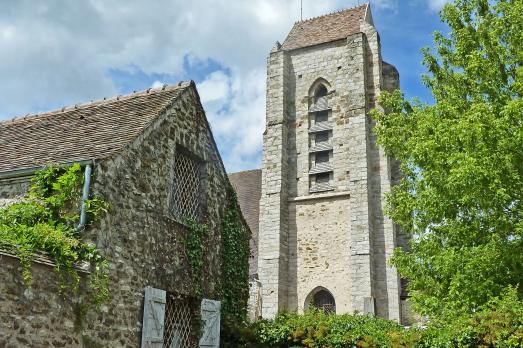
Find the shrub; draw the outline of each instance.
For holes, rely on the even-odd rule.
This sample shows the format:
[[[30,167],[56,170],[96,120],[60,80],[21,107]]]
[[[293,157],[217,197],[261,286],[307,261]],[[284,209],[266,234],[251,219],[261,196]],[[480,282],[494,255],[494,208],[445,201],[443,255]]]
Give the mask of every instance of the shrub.
[[[243,330],[243,341],[240,341],[238,347],[308,347],[312,348],[329,347],[335,348],[348,347],[386,347],[395,345],[404,334],[405,329],[395,322],[371,316],[353,315],[330,315],[318,310],[313,310],[301,315],[293,313],[281,313],[273,320],[260,321]]]
[[[407,329],[392,321],[370,316],[356,315],[328,315],[316,310],[301,315],[293,313],[281,313],[273,320],[264,320],[253,323],[249,326],[238,328],[235,336],[229,336],[224,347],[251,348],[296,348],[300,347],[317,348],[383,347],[400,348],[449,348],[498,347],[502,348],[523,347],[523,301],[519,300],[517,290],[509,287],[502,296],[493,299],[474,313],[450,313],[445,317],[431,322],[425,327]]]

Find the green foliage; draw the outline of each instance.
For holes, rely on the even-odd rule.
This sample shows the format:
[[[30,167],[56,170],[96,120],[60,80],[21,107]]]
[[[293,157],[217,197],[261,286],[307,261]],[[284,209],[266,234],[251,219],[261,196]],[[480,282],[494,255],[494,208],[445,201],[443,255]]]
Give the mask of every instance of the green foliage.
[[[68,288],[74,291],[78,289],[80,278],[74,266],[84,262],[90,263],[92,272],[89,278],[88,303],[97,304],[108,298],[108,285],[107,262],[98,252],[95,246],[80,241],[75,234],[75,225],[78,221],[81,199],[82,174],[80,165],[75,164],[68,167],[55,166],[51,165],[35,174],[27,198],[23,201],[0,209],[0,248],[11,252],[19,257],[23,270],[23,276],[25,283],[29,286],[31,282],[31,262],[37,253],[42,253],[51,258],[55,265],[55,269],[61,280],[60,286],[62,290]],[[90,201],[90,210],[91,220],[95,219],[107,209],[105,203],[97,197]]]
[[[222,346],[227,347],[226,341],[235,340],[230,336],[235,336],[246,321],[247,317],[247,304],[249,293],[249,257],[250,253],[249,244],[250,235],[243,224],[238,205],[236,195],[232,187],[229,187],[227,193],[227,201],[222,222],[221,251],[221,273],[220,296],[222,303]]]
[[[265,320],[254,323],[242,333],[244,339],[236,346],[241,347],[308,347],[312,348],[329,347],[333,348],[350,347],[402,347],[398,343],[406,331],[403,327],[392,321],[370,316],[354,315],[330,315],[318,310],[313,310],[301,315],[290,313],[281,313],[273,320],[269,321]]]
[[[315,348],[380,347],[403,348],[432,348],[523,347],[523,303],[519,300],[515,289],[509,288],[503,295],[492,299],[475,313],[455,315],[433,321],[423,328],[405,328],[392,321],[370,316],[354,315],[328,315],[319,310],[309,311],[302,315],[281,312],[274,320],[259,321],[238,330],[236,339],[231,347],[243,348],[290,348],[304,347]]]
[[[193,219],[188,219],[186,223],[188,228],[188,232],[184,241],[186,254],[191,267],[191,274],[194,291],[194,295],[201,301],[203,294],[203,286],[202,288],[204,265],[205,241],[208,235],[208,225],[199,223]]]
[[[375,129],[379,142],[388,154],[401,161],[404,177],[389,197],[389,214],[412,238],[409,250],[398,250],[392,261],[402,276],[409,280],[409,291],[416,311],[433,318],[473,313],[512,286],[522,297],[523,263],[523,169],[523,18],[523,0],[456,0],[441,11],[442,20],[450,27],[450,35],[435,33],[435,50],[424,49],[424,62],[429,72],[423,81],[433,94],[436,104],[427,105],[414,101],[406,101],[400,92],[384,93],[379,99],[386,112],[373,111],[378,124]]]
[[[475,313],[470,315],[453,315],[434,321],[424,330],[419,330],[416,340],[411,343],[418,347],[436,348],[457,347],[523,347],[523,304],[518,298],[517,291],[513,288],[509,288],[499,297],[493,298]]]
[[[229,347],[228,342],[235,341],[239,331],[246,324],[247,304],[249,293],[248,277],[249,273],[249,234],[242,222],[234,190],[230,186],[227,192],[227,199],[222,220],[220,255],[220,268],[221,276],[217,285],[219,298],[221,302],[222,330],[222,346]],[[187,219],[188,232],[184,241],[186,254],[191,268],[192,283],[194,288],[195,300],[199,304],[203,296],[203,280],[205,261],[204,257],[205,247],[209,232],[207,224],[202,224],[192,219]],[[196,315],[193,324],[193,332],[199,332],[201,328],[200,316]]]

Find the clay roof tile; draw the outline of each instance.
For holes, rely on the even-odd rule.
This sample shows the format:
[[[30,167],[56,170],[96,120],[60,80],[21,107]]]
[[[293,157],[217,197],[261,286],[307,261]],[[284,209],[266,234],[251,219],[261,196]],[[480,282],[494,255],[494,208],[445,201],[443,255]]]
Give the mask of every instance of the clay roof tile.
[[[360,24],[364,19],[368,8],[368,3],[360,6],[297,22],[296,22],[282,45],[283,50],[291,50],[334,41],[346,38],[351,35],[361,31]]]
[[[107,157],[130,142],[168,105],[177,97],[182,90],[189,86],[191,82],[185,82],[179,85],[147,90],[125,95],[62,108],[57,110],[0,122],[0,172],[34,167],[43,165],[49,162],[61,163],[95,159]]]

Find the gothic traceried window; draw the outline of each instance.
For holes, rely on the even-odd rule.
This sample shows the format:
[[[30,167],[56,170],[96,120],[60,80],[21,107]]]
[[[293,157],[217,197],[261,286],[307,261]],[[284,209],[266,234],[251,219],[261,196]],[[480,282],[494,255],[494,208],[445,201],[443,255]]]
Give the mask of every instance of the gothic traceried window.
[[[202,163],[197,158],[181,148],[176,151],[174,163],[174,177],[170,205],[170,211],[175,220],[181,223],[185,223],[187,219],[200,220],[202,213],[201,200],[202,202]]]

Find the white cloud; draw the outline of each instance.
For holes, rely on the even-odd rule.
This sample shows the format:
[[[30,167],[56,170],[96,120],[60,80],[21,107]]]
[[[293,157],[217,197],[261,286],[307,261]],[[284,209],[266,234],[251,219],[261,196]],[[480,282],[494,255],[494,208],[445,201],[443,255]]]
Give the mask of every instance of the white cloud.
[[[197,1],[165,0],[150,1],[102,0],[36,2],[29,0],[3,2],[0,17],[0,119],[49,109],[114,95],[120,92],[109,71],[116,70],[149,74],[162,74],[192,78],[184,69],[184,58],[189,60],[192,70],[198,70],[200,63],[212,59],[227,70],[209,73],[198,86],[216,136],[222,146],[221,150],[229,170],[258,166],[264,125],[265,99],[265,64],[268,53],[276,40],[283,41],[292,24],[300,17],[300,0],[260,0],[254,1],[202,0]],[[304,1],[303,16],[308,18],[355,5],[357,1],[324,0]],[[397,0],[376,0],[376,7],[386,8]],[[160,86],[162,81],[158,80],[152,86]]]
[[[229,89],[230,79],[224,72],[220,71],[216,71],[207,76],[207,77],[204,81],[198,84],[197,88],[201,97],[203,103],[221,100],[226,100],[229,94]]]
[[[163,86],[164,84],[164,83],[158,80],[156,80],[156,82],[155,80],[151,86],[151,88],[158,88]]]
[[[446,3],[450,1],[451,0],[428,0],[428,4],[430,9],[436,11],[440,10]]]
[[[376,8],[383,9],[383,10],[396,11],[398,7],[398,1],[396,0],[373,0],[375,1],[371,1],[372,6]]]
[[[221,72],[214,72],[205,80],[197,86],[215,137],[222,146],[222,155],[229,171],[235,171],[244,168],[251,168],[260,166],[258,157],[262,144],[262,134],[264,130],[265,116],[265,71],[253,70],[242,76],[231,77]]]

